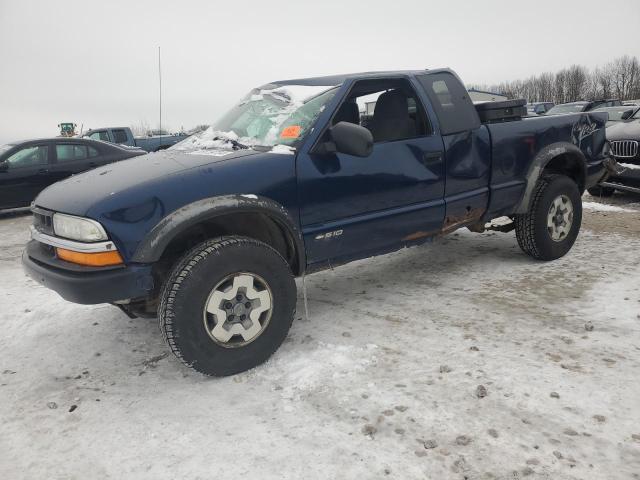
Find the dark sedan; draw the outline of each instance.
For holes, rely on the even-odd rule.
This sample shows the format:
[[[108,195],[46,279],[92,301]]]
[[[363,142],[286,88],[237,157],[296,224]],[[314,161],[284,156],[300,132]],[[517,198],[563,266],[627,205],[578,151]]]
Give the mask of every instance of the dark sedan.
[[[624,170],[618,174],[612,175],[604,183],[589,190],[592,195],[603,196],[610,196],[617,190],[631,192],[640,194],[640,108],[636,107],[630,116],[607,127],[606,134],[611,146],[611,152],[619,164]]]
[[[71,175],[102,165],[146,154],[146,152],[139,149],[127,148],[91,139],[59,138],[24,141],[0,146],[0,209],[24,207],[29,205],[39,192],[48,186]]]

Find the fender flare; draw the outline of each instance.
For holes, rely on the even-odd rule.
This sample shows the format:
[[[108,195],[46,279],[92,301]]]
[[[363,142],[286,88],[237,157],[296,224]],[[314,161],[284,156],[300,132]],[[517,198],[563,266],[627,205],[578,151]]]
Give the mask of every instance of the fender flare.
[[[202,222],[224,215],[231,215],[235,213],[260,213],[265,215],[275,222],[293,240],[298,266],[298,273],[302,274],[306,266],[306,259],[303,239],[300,231],[290,213],[280,204],[268,198],[251,194],[237,194],[211,197],[193,202],[183,206],[161,219],[144,238],[138,246],[132,258],[133,263],[151,263],[157,261],[171,241],[183,231]]]
[[[583,184],[586,176],[586,159],[584,154],[576,145],[566,142],[558,142],[548,145],[539,151],[532,161],[526,176],[526,187],[522,198],[515,209],[515,214],[523,214],[528,211],[535,186],[543,171],[550,161],[559,156],[565,154],[575,155],[581,159],[580,165]]]

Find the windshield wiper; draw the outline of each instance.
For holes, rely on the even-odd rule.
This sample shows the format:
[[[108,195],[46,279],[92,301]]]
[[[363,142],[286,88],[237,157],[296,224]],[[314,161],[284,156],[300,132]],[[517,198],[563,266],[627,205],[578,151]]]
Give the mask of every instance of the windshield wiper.
[[[222,136],[217,136],[212,139],[215,140],[222,140],[226,142],[231,144],[233,149],[235,150],[244,149],[249,149],[250,147],[230,138]]]

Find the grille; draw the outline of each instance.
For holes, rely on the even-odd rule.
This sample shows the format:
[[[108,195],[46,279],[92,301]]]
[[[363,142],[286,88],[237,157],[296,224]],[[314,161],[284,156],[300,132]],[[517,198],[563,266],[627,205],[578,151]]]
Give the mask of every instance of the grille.
[[[33,224],[35,229],[45,234],[52,235],[54,234],[53,229],[53,212],[52,212],[35,207],[32,208],[33,216]]]
[[[612,153],[615,157],[624,158],[631,158],[635,157],[638,153],[638,141],[630,140],[622,140],[620,141],[611,141],[611,147]]]

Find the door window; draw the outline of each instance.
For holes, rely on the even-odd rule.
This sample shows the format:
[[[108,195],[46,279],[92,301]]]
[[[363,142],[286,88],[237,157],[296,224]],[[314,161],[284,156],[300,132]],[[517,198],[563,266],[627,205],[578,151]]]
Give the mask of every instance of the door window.
[[[109,133],[105,130],[101,131],[98,131],[94,132],[89,135],[89,138],[96,140],[99,140],[109,142],[110,140],[108,134]]]
[[[14,168],[27,167],[47,164],[48,160],[48,149],[46,145],[41,145],[37,146],[31,146],[22,149],[10,156],[7,160],[9,168]]]
[[[368,80],[357,82],[334,115],[332,123],[347,122],[360,125],[370,130],[376,143],[408,139],[426,136],[431,133],[431,128],[423,108],[415,92],[407,80],[403,79],[388,79],[386,80]]]
[[[127,136],[126,131],[122,129],[115,129],[111,131],[114,137],[114,142],[120,144],[126,143],[128,139]]]
[[[65,162],[70,161],[83,160],[88,157],[87,147],[85,145],[63,144],[57,144],[56,147],[56,154],[58,162]]]

